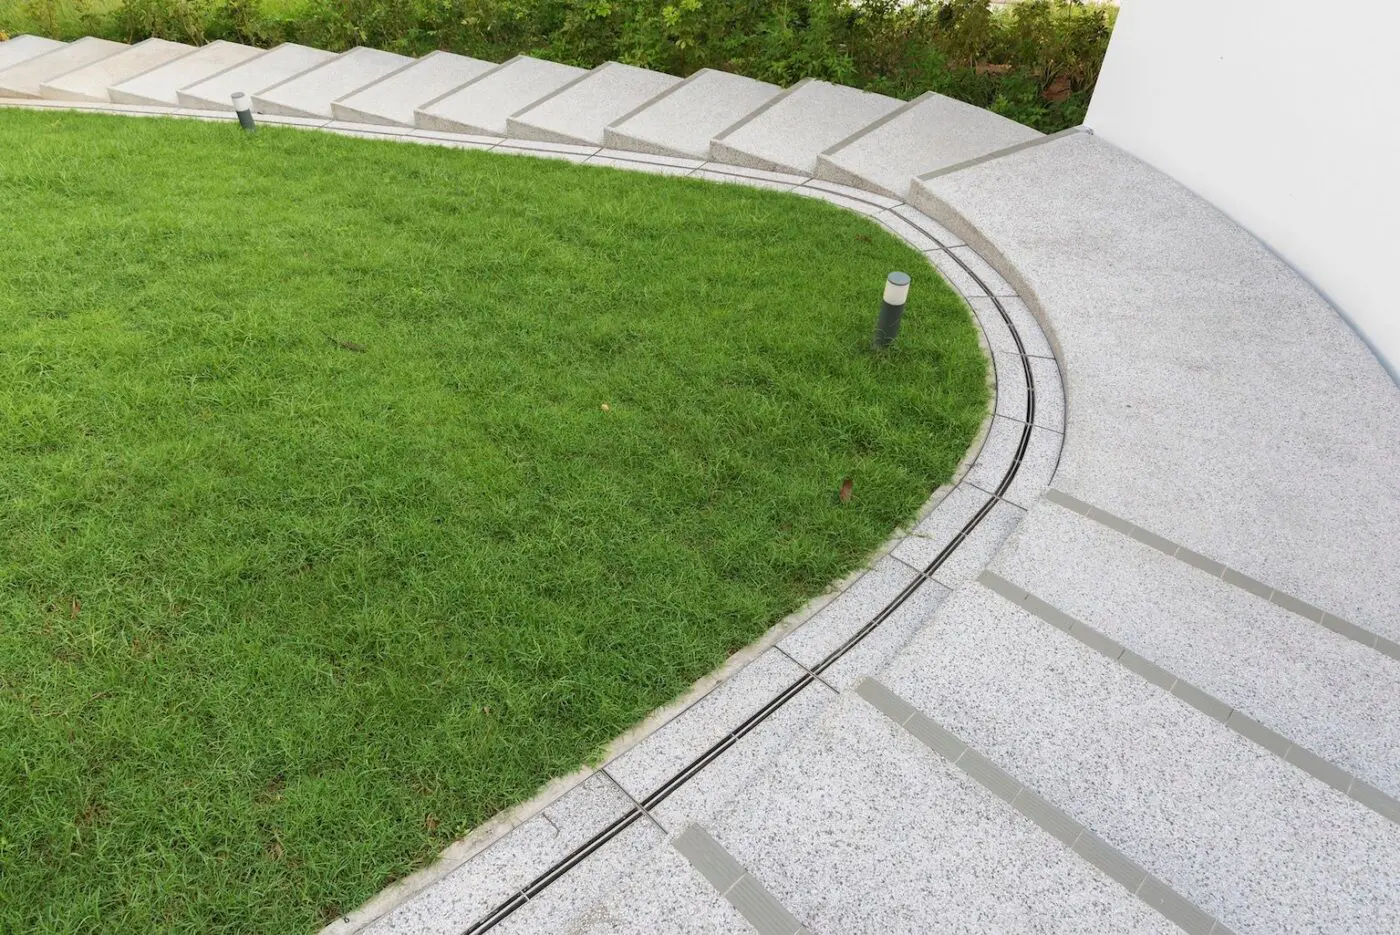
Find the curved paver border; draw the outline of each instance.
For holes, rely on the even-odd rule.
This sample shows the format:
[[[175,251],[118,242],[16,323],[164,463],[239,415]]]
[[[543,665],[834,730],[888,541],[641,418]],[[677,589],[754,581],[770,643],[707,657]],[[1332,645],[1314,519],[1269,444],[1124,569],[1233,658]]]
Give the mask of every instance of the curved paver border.
[[[567,160],[578,163],[766,188],[822,200],[873,219],[915,249],[963,296],[979,328],[979,340],[992,365],[995,403],[951,481],[934,492],[916,516],[914,528],[897,530],[860,568],[772,628],[677,700],[613,741],[600,765],[554,780],[532,799],[500,814],[445,850],[435,863],[391,885],[360,908],[324,929],[328,934],[360,931],[404,910],[412,918],[415,902],[498,846],[508,846],[512,833],[572,796],[587,810],[599,776],[627,798],[623,812],[560,857],[531,860],[534,854],[518,853],[533,872],[526,883],[464,925],[468,935],[492,928],[638,820],[656,821],[651,811],[807,688],[840,693],[828,679],[831,671],[923,589],[951,588],[937,576],[982,529],[991,531],[993,553],[1053,478],[1064,430],[1064,391],[1053,349],[1054,338],[1043,331],[1035,300],[1011,285],[1015,272],[1003,278],[1004,258],[994,264],[937,221],[898,199],[815,178],[706,161],[592,147],[348,123],[343,121],[259,115],[260,123],[320,130],[345,135]],[[667,744],[662,732],[688,718],[722,725],[701,735],[703,750],[642,795],[631,792],[608,771],[652,741]],[[707,718],[703,706],[770,652],[788,660],[802,674],[765,698],[740,721]],[[804,664],[778,644],[786,637],[808,631],[843,598],[869,611],[851,633],[849,614],[835,614],[837,644],[813,664]],[[233,122],[233,114],[169,107],[0,100],[0,107]],[[867,663],[842,675],[851,684],[880,666]],[[961,491],[981,501],[968,517]],[[918,563],[899,556],[902,550],[929,558]],[[1011,522],[983,523],[997,511]]]

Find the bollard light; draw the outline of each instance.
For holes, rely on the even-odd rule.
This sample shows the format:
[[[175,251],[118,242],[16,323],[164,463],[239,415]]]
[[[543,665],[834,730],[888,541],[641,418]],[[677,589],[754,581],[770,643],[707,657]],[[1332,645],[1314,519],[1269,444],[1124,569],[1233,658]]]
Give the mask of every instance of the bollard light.
[[[234,92],[231,98],[241,126],[245,131],[253,131],[255,127],[250,100],[245,92]]]
[[[872,346],[876,350],[882,350],[888,347],[895,339],[898,333],[910,286],[911,279],[908,274],[898,271],[889,273],[886,282]]]

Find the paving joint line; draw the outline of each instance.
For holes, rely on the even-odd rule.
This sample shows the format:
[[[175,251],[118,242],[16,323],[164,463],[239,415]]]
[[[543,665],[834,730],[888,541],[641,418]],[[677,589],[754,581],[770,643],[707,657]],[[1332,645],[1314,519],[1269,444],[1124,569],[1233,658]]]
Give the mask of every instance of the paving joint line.
[[[1229,929],[1125,854],[1064,811],[1010,775],[939,722],[925,714],[873,677],[866,677],[857,684],[854,691],[879,712],[977,784],[1009,806],[1170,921],[1194,935],[1224,935]]]
[[[1052,487],[1043,492],[1044,499],[1137,541],[1173,558],[1336,633],[1392,658],[1400,661],[1400,644],[1339,617],[1153,532]]]
[[[1073,617],[995,573],[984,570],[977,578],[978,583],[1044,622],[1065,633],[1228,728],[1235,733],[1390,821],[1400,825],[1400,801],[1343,768],[1257,721],[1244,712],[1150,661],[1098,630]]]

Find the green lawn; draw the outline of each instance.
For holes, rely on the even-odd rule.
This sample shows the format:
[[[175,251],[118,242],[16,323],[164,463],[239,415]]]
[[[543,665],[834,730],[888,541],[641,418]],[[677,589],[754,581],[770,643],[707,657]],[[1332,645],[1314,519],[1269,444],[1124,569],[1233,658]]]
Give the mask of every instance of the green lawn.
[[[428,860],[448,841],[599,753],[607,742],[851,569],[952,474],[986,410],[985,366],[968,313],[919,256],[869,221],[815,201],[770,192],[518,158],[266,128],[251,137],[223,124],[0,110],[0,874],[0,932],[308,932]],[[883,275],[907,269],[915,282],[901,340],[883,357],[868,350]],[[836,496],[845,476],[855,478],[849,505]]]

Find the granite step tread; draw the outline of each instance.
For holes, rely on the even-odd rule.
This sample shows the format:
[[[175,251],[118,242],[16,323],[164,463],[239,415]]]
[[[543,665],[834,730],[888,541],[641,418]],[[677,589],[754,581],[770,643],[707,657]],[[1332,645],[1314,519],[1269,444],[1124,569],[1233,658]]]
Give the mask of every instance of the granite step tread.
[[[330,108],[336,120],[396,126],[414,126],[414,113],[417,108],[462,86],[496,67],[495,63],[438,50],[332,103]]]
[[[111,100],[116,103],[179,106],[178,91],[264,54],[263,49],[218,39],[187,54],[111,85],[108,91]]]
[[[1387,932],[1400,923],[1400,827],[1165,690],[996,593],[976,584],[960,589],[877,679],[914,709],[950,731],[997,768],[1047,800],[1214,919],[1240,933]]]
[[[854,693],[847,692],[767,768],[739,791],[727,809],[704,825],[729,854],[811,933],[876,932],[888,933],[961,932],[1037,933],[1130,932],[1167,934],[1178,931],[1147,904]]]
[[[42,85],[63,75],[82,68],[131,48],[126,44],[93,37],[84,37],[62,47],[25,60],[0,71],[0,97],[40,98]]]
[[[415,126],[425,129],[503,137],[507,134],[509,117],[587,73],[585,69],[526,56],[517,56],[451,92],[418,108],[415,113]]]
[[[312,118],[333,118],[331,102],[350,94],[412,63],[413,58],[366,47],[356,47],[290,78],[252,94],[253,105],[258,112],[275,115]]]
[[[1065,506],[1044,500],[1036,504],[992,564],[990,570],[1170,674],[1203,691],[1248,718],[1396,798],[1400,798],[1400,663],[1355,641]]]
[[[159,38],[150,38],[117,53],[43,83],[40,88],[40,96],[46,99],[99,102],[112,102],[108,90],[111,86],[182,57],[195,51],[195,47],[184,43],[173,42]]]
[[[1040,132],[984,109],[929,91],[878,121],[818,155],[816,176],[837,182],[875,190],[903,200],[913,178],[1043,136]]]
[[[193,108],[233,111],[231,96],[240,91],[250,97],[262,90],[275,86],[292,77],[316,66],[327,63],[337,56],[333,53],[292,43],[284,43],[259,55],[177,91],[177,99],[181,106]]]
[[[618,119],[604,130],[604,140],[608,147],[666,156],[708,159],[711,139],[770,101],[782,91],[777,85],[706,68],[701,70],[657,97]]]
[[[816,170],[818,154],[903,106],[904,102],[886,96],[808,78],[777,97],[738,124],[725,130],[711,142],[711,156],[717,160],[764,170],[812,175]]]
[[[22,34],[0,43],[0,71],[4,70],[38,56],[64,47],[67,43],[35,35]]]
[[[673,75],[608,61],[507,119],[507,137],[557,143],[603,146],[606,126],[633,110],[679,84],[681,80]]]

